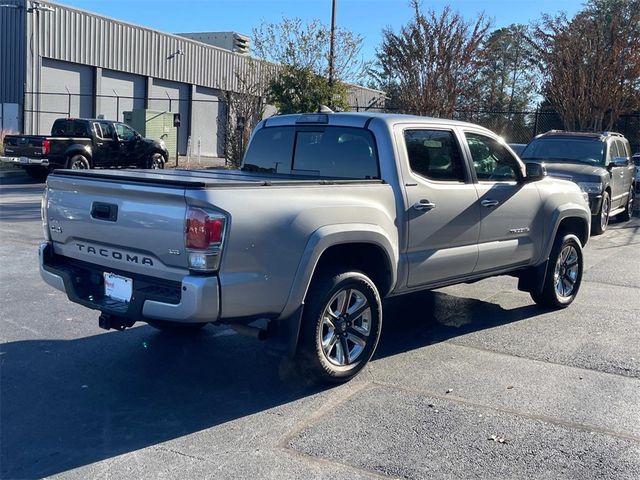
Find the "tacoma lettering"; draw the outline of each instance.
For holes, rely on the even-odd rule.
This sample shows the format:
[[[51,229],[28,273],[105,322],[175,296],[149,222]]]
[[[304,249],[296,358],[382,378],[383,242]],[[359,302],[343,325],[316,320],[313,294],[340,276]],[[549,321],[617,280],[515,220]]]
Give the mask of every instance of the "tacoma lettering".
[[[129,263],[153,266],[154,264],[152,259],[145,256],[133,255],[103,248],[96,249],[95,247],[82,244],[76,243],[79,252],[82,252],[108,258],[112,258],[121,261],[125,261]]]

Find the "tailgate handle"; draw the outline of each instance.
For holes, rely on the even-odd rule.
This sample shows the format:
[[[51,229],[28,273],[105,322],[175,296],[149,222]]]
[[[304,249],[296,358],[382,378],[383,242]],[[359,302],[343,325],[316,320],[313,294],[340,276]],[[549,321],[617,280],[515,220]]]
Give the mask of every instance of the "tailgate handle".
[[[114,204],[110,204],[98,202],[93,202],[91,212],[91,217],[96,219],[115,222],[117,220],[117,216],[118,206]]]

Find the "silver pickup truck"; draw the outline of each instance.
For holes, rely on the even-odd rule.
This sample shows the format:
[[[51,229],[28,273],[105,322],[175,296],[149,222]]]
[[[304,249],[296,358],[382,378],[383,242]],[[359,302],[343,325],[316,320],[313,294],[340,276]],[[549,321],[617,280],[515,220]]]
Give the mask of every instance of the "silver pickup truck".
[[[551,308],[567,307],[579,292],[583,267],[582,249],[589,238],[591,215],[586,198],[575,183],[546,176],[543,164],[525,165],[493,132],[469,123],[401,115],[325,113],[273,117],[262,121],[255,129],[240,171],[57,171],[49,176],[41,210],[46,241],[40,248],[41,277],[49,284],[66,293],[71,301],[100,311],[100,327],[123,329],[140,320],[163,330],[190,331],[211,323],[223,324],[267,338],[296,356],[320,378],[341,381],[351,378],[369,361],[376,348],[382,325],[382,298],[505,274],[517,276],[519,289],[529,292],[536,303]]]

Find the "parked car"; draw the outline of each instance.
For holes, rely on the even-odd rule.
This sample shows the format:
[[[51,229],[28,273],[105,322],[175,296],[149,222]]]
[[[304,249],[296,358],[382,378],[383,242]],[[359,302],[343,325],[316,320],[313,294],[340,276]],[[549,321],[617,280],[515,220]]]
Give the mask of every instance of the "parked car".
[[[520,156],[522,152],[527,145],[528,144],[516,143],[508,143],[509,146],[516,154]]]
[[[634,186],[635,192],[636,193],[640,193],[640,152],[638,152],[633,155],[632,160],[635,166]]]
[[[612,132],[592,133],[572,132],[554,130],[537,136],[528,145],[520,157],[525,161],[544,163],[549,174],[559,178],[564,178],[576,182],[589,197],[590,208],[593,216],[592,227],[592,234],[601,234],[606,230],[610,218],[615,216],[624,221],[629,220],[633,211],[633,179],[635,167],[630,160],[630,146],[628,140],[621,134]]]
[[[373,355],[382,330],[382,298],[505,274],[519,278],[518,288],[529,293],[535,302],[548,308],[567,308],[579,291],[583,269],[582,247],[588,242],[591,216],[585,196],[575,183],[547,177],[541,164],[523,164],[493,132],[474,124],[413,116],[361,113],[327,113],[278,116],[261,121],[252,136],[240,171],[172,171],[135,173],[128,171],[55,171],[48,179],[42,206],[45,241],[40,248],[40,272],[45,282],[66,293],[71,301],[100,311],[99,326],[124,330],[139,320],[163,330],[196,330],[210,322],[225,325],[266,338],[298,357],[300,364],[322,379],[345,381],[360,371]]]
[[[4,138],[4,156],[0,157],[0,161],[13,164],[23,168],[34,178],[45,178],[54,168],[81,169],[88,169],[96,167],[133,167],[156,169],[163,168],[168,158],[168,152],[163,141],[144,138],[129,126],[122,123],[99,119],[83,119],[61,118],[54,121],[51,136],[19,135],[9,135]]]

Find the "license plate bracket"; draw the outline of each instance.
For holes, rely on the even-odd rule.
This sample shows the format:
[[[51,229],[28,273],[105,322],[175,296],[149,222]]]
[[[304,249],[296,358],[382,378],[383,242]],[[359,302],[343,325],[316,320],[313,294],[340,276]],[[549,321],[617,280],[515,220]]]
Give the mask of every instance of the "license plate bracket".
[[[108,272],[103,272],[104,286],[104,292],[105,296],[118,301],[129,303],[131,299],[132,295],[133,280],[131,278],[125,277]]]

